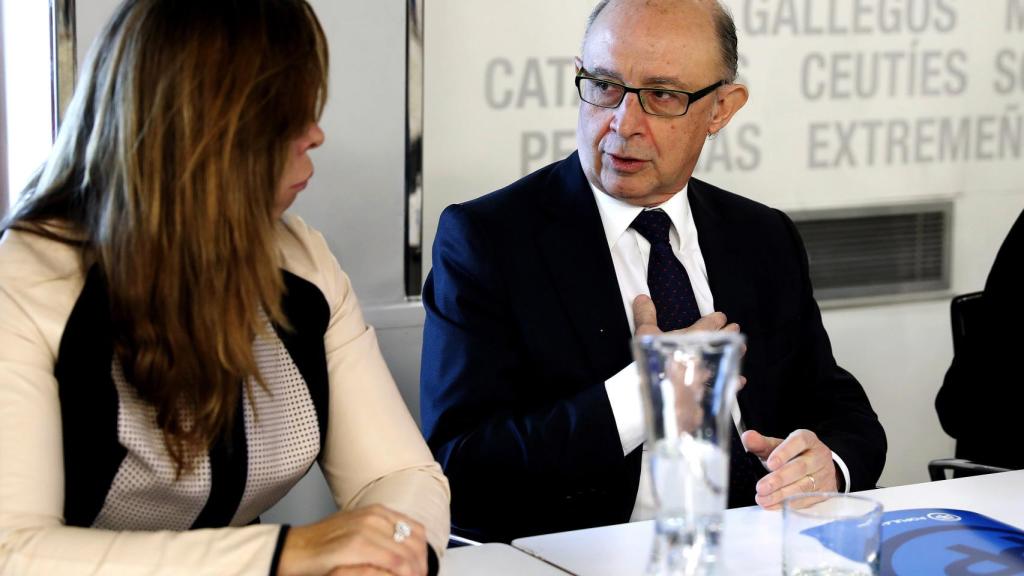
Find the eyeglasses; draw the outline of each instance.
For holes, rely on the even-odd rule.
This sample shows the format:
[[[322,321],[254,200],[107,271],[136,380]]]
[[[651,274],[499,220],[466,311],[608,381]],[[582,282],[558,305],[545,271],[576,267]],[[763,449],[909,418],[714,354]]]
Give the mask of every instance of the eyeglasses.
[[[635,93],[644,112],[652,115],[666,117],[676,117],[685,115],[690,105],[724,84],[725,80],[720,80],[702,89],[692,92],[659,88],[636,88],[608,80],[591,77],[582,67],[574,80],[581,99],[589,104],[604,108],[617,108],[628,93]]]

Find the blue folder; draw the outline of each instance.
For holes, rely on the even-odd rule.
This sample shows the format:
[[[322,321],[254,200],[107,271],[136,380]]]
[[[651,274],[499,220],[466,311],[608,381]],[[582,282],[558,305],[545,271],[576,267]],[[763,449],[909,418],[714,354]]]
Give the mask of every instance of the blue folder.
[[[979,576],[983,575],[1004,576],[1024,573],[1024,531],[977,513],[962,510],[939,508],[891,510],[882,515],[880,571],[882,575],[921,575],[934,574],[954,576],[964,575]],[[820,540],[823,545],[844,556],[857,557],[856,551],[846,550],[828,539],[829,531],[819,527],[806,530],[807,534]]]

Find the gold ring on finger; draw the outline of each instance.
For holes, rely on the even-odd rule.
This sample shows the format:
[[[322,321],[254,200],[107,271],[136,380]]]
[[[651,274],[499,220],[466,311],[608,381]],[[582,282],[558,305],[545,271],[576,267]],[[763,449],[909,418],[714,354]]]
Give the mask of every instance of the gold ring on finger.
[[[810,492],[816,492],[817,490],[816,481],[812,474],[807,474],[804,476],[810,480],[811,484],[811,488]]]

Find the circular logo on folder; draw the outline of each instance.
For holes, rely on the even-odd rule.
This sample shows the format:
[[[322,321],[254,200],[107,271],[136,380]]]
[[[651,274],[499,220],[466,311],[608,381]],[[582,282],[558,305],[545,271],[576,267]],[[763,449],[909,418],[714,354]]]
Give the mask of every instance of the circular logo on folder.
[[[946,513],[927,513],[927,518],[938,521],[949,522],[956,522],[961,520],[961,517],[954,514]]]

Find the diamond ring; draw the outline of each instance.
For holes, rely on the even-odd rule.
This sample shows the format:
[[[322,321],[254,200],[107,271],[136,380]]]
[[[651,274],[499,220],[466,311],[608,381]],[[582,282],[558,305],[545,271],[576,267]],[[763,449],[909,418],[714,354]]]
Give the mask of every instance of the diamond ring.
[[[393,538],[396,543],[401,543],[407,539],[412,534],[412,530],[406,522],[400,520],[395,523]]]

